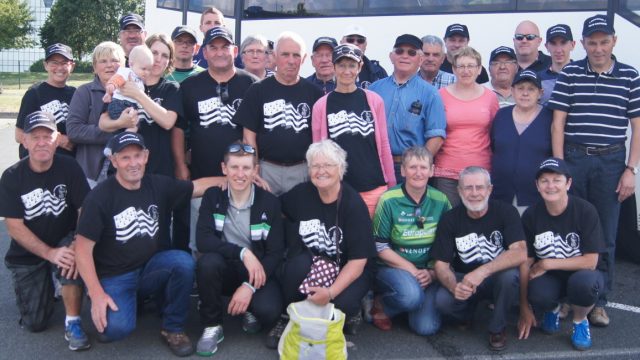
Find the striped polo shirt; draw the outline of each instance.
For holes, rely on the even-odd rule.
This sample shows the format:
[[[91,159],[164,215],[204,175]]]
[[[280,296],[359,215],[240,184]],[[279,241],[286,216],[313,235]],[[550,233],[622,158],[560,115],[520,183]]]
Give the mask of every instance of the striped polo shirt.
[[[564,67],[557,80],[552,94],[547,106],[551,109],[563,111],[568,113],[565,127],[565,142],[595,146],[603,146],[624,143],[630,118],[640,117],[640,77],[637,70],[630,66],[616,61],[614,56],[614,63],[608,71],[603,73],[597,73],[592,71],[588,63],[587,58],[573,62]]]

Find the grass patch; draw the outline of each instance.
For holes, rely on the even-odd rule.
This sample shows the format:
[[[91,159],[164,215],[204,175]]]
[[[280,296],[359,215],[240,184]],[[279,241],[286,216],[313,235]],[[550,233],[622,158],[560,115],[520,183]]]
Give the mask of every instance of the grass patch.
[[[25,72],[21,73],[0,73],[0,88],[2,92],[0,95],[0,112],[12,112],[17,113],[19,110],[21,99],[28,88],[35,83],[46,80],[48,74],[44,73],[38,73]],[[92,80],[94,74],[72,73],[68,82],[68,85],[77,87]]]

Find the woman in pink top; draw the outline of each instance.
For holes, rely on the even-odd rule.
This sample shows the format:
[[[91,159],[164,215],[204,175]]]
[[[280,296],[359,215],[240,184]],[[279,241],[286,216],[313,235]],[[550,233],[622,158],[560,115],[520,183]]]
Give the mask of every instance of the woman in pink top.
[[[446,132],[447,136],[435,159],[434,183],[436,188],[445,193],[453,206],[460,205],[460,199],[457,188],[460,171],[469,166],[480,166],[490,171],[491,165],[490,132],[492,120],[499,108],[497,97],[494,92],[475,82],[481,71],[481,55],[471,47],[466,47],[459,50],[453,58],[453,71],[457,79],[455,83],[439,90],[445,108],[447,125]]]

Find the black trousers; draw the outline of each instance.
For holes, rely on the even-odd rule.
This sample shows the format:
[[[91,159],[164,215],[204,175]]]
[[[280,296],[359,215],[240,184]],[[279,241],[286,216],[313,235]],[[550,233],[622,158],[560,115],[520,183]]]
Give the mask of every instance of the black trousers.
[[[528,295],[529,301],[534,309],[544,312],[551,311],[557,307],[559,301],[566,296],[569,303],[580,306],[587,307],[595,304],[604,288],[604,277],[601,271],[595,270],[581,270],[577,271],[549,271],[537,278],[529,281]]]
[[[231,296],[244,281],[248,281],[248,274],[244,265],[239,259],[235,260],[225,259],[222,255],[215,253],[203,253],[197,261],[196,273],[200,302],[200,313],[201,321],[205,327],[222,325],[223,315],[226,310],[222,297]],[[256,291],[252,298],[248,311],[252,312],[263,324],[267,326],[275,322],[279,317],[283,308],[282,297],[278,283],[273,276],[267,280],[265,285]]]

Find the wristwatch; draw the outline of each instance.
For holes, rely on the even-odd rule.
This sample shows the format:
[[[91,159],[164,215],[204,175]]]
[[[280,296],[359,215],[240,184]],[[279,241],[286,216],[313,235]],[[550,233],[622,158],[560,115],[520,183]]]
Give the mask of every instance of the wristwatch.
[[[634,166],[627,165],[626,168],[630,170],[634,175],[637,175],[639,171],[638,167],[632,167]]]

